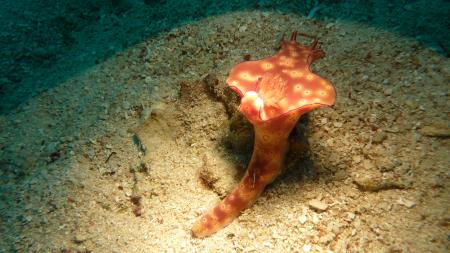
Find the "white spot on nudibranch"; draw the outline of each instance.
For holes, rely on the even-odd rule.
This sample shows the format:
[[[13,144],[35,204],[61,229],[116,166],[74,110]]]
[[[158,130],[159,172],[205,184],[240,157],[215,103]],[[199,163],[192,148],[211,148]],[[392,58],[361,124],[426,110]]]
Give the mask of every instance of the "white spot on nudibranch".
[[[250,73],[246,72],[241,72],[239,75],[240,78],[247,81],[256,81],[257,79],[257,77],[251,75]]]
[[[297,84],[295,84],[294,87],[294,92],[298,93],[299,92],[303,89],[303,85],[299,83]]]
[[[291,78],[299,78],[303,76],[304,75],[303,71],[297,70],[292,70],[287,72],[288,74]]]
[[[295,63],[295,60],[293,58],[284,56],[281,56],[278,62],[277,61],[278,65],[286,67],[294,67]]]
[[[300,107],[301,107],[307,104],[309,102],[305,99],[301,99],[297,102],[297,106]]]
[[[318,90],[317,94],[322,97],[325,97],[327,94],[327,92],[323,90]]]
[[[273,69],[274,65],[272,63],[268,62],[263,62],[261,65],[262,69],[267,70]]]

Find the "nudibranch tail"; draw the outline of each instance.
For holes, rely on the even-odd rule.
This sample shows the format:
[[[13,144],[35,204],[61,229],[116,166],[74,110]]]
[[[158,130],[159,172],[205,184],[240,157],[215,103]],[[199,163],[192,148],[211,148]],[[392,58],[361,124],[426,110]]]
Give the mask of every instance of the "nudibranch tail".
[[[255,137],[254,152],[245,175],[236,188],[225,198],[217,205],[203,214],[201,218],[194,224],[192,231],[194,236],[200,238],[208,236],[216,232],[230,223],[245,209],[252,205],[263,191],[265,187],[273,181],[279,174],[281,170],[284,156],[287,149],[288,141],[287,143],[288,136],[300,115],[298,111],[269,122],[262,124],[255,128]]]
[[[317,107],[334,105],[336,97],[335,89],[329,81],[313,73],[310,67],[314,60],[321,58],[325,55],[323,51],[317,48],[318,40],[314,37],[294,32],[289,41],[283,41],[280,51],[274,55],[258,61],[248,61],[240,63],[233,67],[226,83],[242,97],[239,109],[255,128],[255,141],[253,154],[246,173],[236,189],[215,207],[207,211],[194,225],[192,229],[193,235],[197,237],[204,237],[210,235],[229,224],[233,220],[246,208],[253,204],[264,189],[266,185],[273,181],[280,172],[288,141],[288,136],[301,115]],[[296,40],[298,34],[315,39],[310,46],[299,45]]]

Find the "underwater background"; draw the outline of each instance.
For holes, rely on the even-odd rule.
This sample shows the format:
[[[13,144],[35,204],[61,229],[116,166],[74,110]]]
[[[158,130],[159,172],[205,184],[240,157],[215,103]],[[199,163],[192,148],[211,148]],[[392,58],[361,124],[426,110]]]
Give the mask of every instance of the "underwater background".
[[[0,2],[0,203],[0,252],[448,252],[450,241],[450,116],[450,73],[449,52],[450,2],[446,0],[388,1],[327,0],[269,1],[262,0],[234,1],[106,0],[4,1]],[[229,226],[205,239],[193,238],[190,231],[193,223],[206,209],[226,196],[241,179],[252,153],[253,129],[237,110],[239,100],[231,95],[225,81],[231,68],[239,62],[264,58],[277,53],[282,37],[287,38],[294,31],[316,36],[326,56],[313,64],[313,70],[333,83],[338,97],[334,107],[317,109],[303,116],[290,137],[284,173],[269,186],[257,201]],[[307,38],[299,38],[299,43],[310,44]]]

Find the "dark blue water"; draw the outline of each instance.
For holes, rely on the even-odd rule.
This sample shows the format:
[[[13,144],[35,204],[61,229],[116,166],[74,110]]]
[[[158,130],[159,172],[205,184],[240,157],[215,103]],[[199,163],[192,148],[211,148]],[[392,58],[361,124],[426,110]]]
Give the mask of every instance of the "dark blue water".
[[[0,114],[10,113],[33,96],[56,85],[66,79],[149,37],[156,36],[160,33],[207,17],[235,11],[250,10],[274,11],[292,15],[310,16],[314,19],[327,21],[340,20],[364,24],[414,38],[448,57],[450,17],[450,2],[445,0],[398,1],[382,0],[361,1],[355,0],[342,1],[328,0],[315,1],[309,0],[232,0],[228,1],[200,0],[110,0],[99,1],[80,0],[58,0],[51,3],[26,0],[21,1],[2,1],[0,44],[0,57],[2,61],[0,67]],[[85,55],[80,59],[76,59],[76,55]],[[115,29],[111,30],[111,23]]]

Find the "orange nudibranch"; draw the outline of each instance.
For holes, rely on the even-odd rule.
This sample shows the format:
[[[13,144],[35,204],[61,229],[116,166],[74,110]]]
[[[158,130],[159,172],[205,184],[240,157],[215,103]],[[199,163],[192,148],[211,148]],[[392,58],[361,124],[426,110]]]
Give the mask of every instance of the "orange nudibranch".
[[[246,208],[252,205],[267,185],[277,177],[281,170],[288,143],[288,137],[301,115],[317,107],[334,105],[336,96],[335,89],[329,81],[311,72],[311,65],[314,60],[324,57],[324,52],[317,48],[318,41],[315,37],[312,45],[306,46],[298,44],[296,40],[298,33],[294,32],[291,36],[290,40],[282,42],[280,51],[275,55],[256,61],[248,61],[237,64],[231,70],[226,83],[241,96],[240,110],[253,125],[255,130],[255,140],[253,154],[245,175],[236,188],[216,206],[205,213],[198,219],[191,230],[195,237],[206,237],[216,232],[230,223]]]

